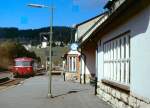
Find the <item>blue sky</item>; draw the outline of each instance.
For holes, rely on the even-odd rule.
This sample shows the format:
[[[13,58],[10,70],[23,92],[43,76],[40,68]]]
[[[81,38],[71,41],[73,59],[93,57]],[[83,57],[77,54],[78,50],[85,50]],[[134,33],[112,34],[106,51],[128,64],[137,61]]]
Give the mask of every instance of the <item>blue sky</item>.
[[[52,0],[1,0],[0,5],[0,27],[17,27],[20,29],[32,29],[39,28],[47,26],[49,26],[50,22],[49,20],[50,18],[50,12],[49,10],[45,8],[41,9],[28,7],[27,4],[32,3],[48,5],[50,5],[51,1]],[[55,8],[54,13],[54,25],[57,26],[71,26],[75,24],[77,24],[84,21],[101,13],[104,12],[103,7],[107,0],[53,0]]]

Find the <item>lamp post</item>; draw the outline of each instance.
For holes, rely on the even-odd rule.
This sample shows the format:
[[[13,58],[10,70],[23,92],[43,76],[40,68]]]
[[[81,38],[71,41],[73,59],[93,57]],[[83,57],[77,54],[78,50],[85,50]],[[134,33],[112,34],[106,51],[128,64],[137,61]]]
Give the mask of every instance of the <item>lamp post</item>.
[[[50,25],[50,29],[49,42],[50,46],[49,44],[49,69],[48,74],[49,78],[48,85],[48,97],[51,97],[52,99],[52,89],[51,91],[52,87],[51,88],[52,84],[52,44],[53,30],[53,4],[51,4],[51,7],[43,5],[37,4],[28,4],[28,6],[36,8],[49,8],[51,10]]]

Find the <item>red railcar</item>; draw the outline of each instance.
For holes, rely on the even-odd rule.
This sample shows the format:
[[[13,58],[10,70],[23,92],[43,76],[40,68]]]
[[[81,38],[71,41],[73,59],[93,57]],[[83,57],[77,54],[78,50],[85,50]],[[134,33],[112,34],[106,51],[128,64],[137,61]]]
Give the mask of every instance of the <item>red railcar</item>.
[[[33,64],[34,63],[32,58],[23,57],[21,58],[17,58],[14,60],[15,64],[14,68],[13,66],[13,71],[16,76],[33,76],[34,75],[34,71],[33,67],[34,69]]]

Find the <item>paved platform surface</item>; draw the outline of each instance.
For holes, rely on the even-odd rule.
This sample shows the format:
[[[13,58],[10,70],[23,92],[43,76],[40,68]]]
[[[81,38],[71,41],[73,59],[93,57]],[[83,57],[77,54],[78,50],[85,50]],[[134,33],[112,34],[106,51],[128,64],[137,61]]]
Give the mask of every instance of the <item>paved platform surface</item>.
[[[79,83],[71,82],[65,82],[63,81],[63,77],[57,76],[53,76],[52,84],[53,82],[52,89],[52,93],[54,98],[47,98],[48,84],[48,77],[46,76],[38,76],[36,77],[30,78],[26,80],[25,81],[22,85],[19,85],[15,87],[7,89],[7,90],[0,91],[0,108],[111,108],[108,104],[99,99],[98,97],[94,95],[94,89],[92,86],[88,85],[80,85]]]

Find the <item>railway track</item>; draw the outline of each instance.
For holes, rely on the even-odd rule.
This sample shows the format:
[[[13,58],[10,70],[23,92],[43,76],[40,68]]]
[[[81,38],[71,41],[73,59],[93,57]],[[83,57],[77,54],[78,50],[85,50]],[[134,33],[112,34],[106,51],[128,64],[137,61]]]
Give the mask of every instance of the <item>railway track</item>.
[[[0,90],[7,88],[11,86],[19,84],[20,82],[24,80],[24,78],[13,78],[13,74],[11,72],[7,71],[3,72],[0,72]]]
[[[20,82],[24,80],[24,78],[15,78],[17,79],[13,79],[0,83],[0,86],[7,86],[16,85],[20,83]]]
[[[28,78],[13,78],[13,74],[10,72],[0,72],[0,91],[7,88],[11,86],[18,85],[19,84],[26,79]],[[43,75],[46,73],[42,70],[38,70],[37,74],[35,75]]]
[[[11,79],[7,81],[3,82],[0,83],[0,91],[7,88],[11,86],[17,85],[21,83],[21,81],[26,80],[23,78],[17,78],[15,79]]]

